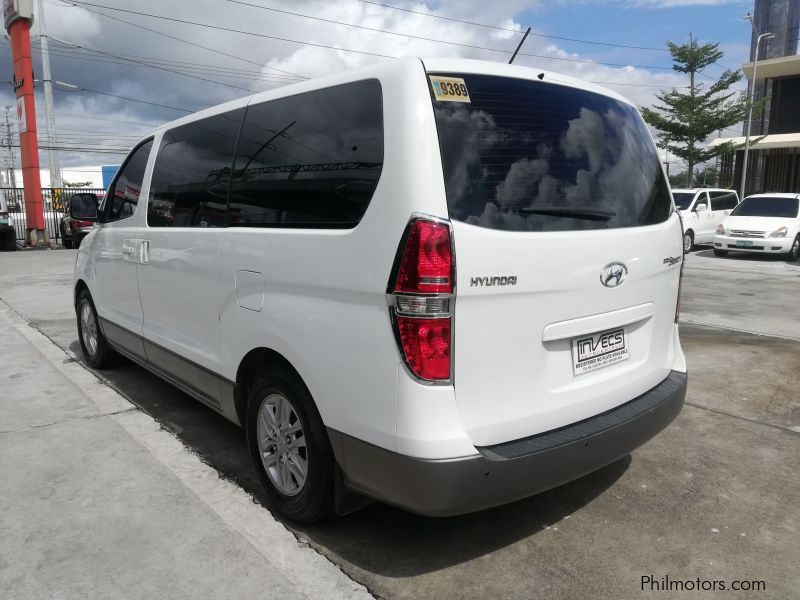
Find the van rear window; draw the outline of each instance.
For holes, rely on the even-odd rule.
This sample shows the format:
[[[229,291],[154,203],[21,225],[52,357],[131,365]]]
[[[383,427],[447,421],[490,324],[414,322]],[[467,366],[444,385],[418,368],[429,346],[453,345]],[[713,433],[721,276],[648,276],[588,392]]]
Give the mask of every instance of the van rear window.
[[[672,201],[653,142],[640,115],[632,106],[602,95],[546,82],[485,75],[436,74],[440,76],[464,79],[469,101],[441,101],[432,96],[442,158],[449,214],[452,219],[488,228],[511,231],[557,231],[631,227],[661,223],[670,216]]]

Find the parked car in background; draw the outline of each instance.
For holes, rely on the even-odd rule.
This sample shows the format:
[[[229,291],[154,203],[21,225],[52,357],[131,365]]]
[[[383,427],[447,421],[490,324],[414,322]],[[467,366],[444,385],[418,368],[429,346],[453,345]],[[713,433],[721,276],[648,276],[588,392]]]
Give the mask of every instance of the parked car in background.
[[[782,254],[792,261],[797,260],[800,255],[800,194],[771,193],[747,196],[718,227],[714,240],[714,253],[718,256],[725,256],[731,251]]]
[[[14,227],[14,218],[10,210],[9,203],[5,195],[4,190],[0,189],[0,226]]]
[[[59,228],[63,246],[66,248],[75,248],[79,247],[82,240],[91,230],[94,225],[92,221],[81,220],[73,218],[69,211],[59,220]],[[74,194],[69,202],[70,206],[75,196],[81,196],[81,194]]]
[[[12,250],[16,250],[16,234],[14,226],[14,217],[10,212],[4,190],[0,189],[0,251]]]
[[[683,220],[684,234],[683,244],[685,253],[689,253],[696,244],[713,244],[716,229],[738,204],[739,200],[737,192],[732,190],[713,188],[677,189],[673,188],[672,193],[676,207]]]

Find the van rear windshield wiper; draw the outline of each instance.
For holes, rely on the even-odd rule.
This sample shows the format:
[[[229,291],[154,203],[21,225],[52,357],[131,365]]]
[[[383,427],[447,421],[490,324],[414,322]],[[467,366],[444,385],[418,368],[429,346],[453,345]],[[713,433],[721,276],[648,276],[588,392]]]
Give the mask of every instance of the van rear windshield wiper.
[[[608,221],[617,215],[616,211],[611,211],[582,206],[542,205],[533,207],[511,207],[510,210],[521,213],[580,219],[584,220],[603,221]]]

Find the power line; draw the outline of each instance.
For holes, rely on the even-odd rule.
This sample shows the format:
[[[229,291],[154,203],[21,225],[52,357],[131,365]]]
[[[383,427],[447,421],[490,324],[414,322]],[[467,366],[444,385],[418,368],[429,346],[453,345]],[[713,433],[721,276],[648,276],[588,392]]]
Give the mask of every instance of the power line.
[[[237,89],[252,93],[251,89],[228,83],[222,82],[191,74],[177,70],[165,67],[147,63],[139,60],[122,58],[115,54],[84,47],[85,50],[98,54],[122,59],[139,65],[164,71],[199,80],[225,86],[230,88]],[[80,48],[82,46],[76,46]]]
[[[363,3],[375,5],[396,10],[434,18],[502,31],[510,32],[518,34],[523,34],[522,30],[497,26],[440,15],[404,8],[383,3],[372,0],[358,0]],[[662,48],[620,44],[560,36],[538,33],[532,31],[530,35],[547,38],[588,44],[640,50],[667,52],[669,50]]]
[[[152,123],[139,121],[123,120],[84,114],[61,111],[56,110],[56,114],[81,118],[119,123],[130,125],[134,125],[143,127],[156,128],[164,123]]]
[[[84,91],[92,93],[116,98],[128,101],[151,105],[153,106],[170,109],[187,113],[197,112],[196,111],[179,107],[172,106],[149,101],[115,94],[80,86],[77,86],[77,90],[66,90],[62,88],[55,88],[62,91],[75,93],[74,92]]]
[[[227,77],[252,81],[287,84],[301,81],[297,79],[290,79],[286,76],[277,76],[270,74],[260,74],[254,71],[231,70],[231,72],[218,72],[216,68],[184,67],[173,65],[169,62],[163,62],[159,59],[153,59],[155,64],[145,61],[131,61],[122,54],[118,54],[119,60],[107,59],[81,51],[93,52],[93,50],[85,47],[80,47],[77,51],[66,48],[50,49],[51,56],[57,56],[73,60],[89,61],[128,66],[138,66],[148,68],[159,68],[164,64],[170,67],[174,66],[178,73],[192,75],[196,73],[208,74],[217,77]],[[40,52],[38,48],[32,47],[33,52]],[[222,82],[214,82],[223,84]]]
[[[313,42],[302,41],[226,27],[149,13],[118,8],[78,0],[74,0],[74,4],[81,6],[91,6],[158,19],[233,33],[303,45],[386,58],[395,58],[397,57],[378,53],[335,46]],[[648,69],[662,69],[671,70],[673,67],[667,67],[640,65],[633,65],[621,63],[611,63],[591,60],[533,54],[520,52],[519,55],[545,59],[584,63],[599,64],[617,67],[634,67]],[[511,54],[509,50],[484,47],[478,47],[481,49]],[[430,41],[438,42],[442,41],[429,38]]]
[[[393,56],[360,50],[356,50],[311,42],[305,42],[277,36],[273,36],[261,33],[247,31],[215,25],[203,23],[148,13],[124,9],[91,3],[80,0],[75,0],[73,3],[82,7],[89,6],[111,10],[173,22],[197,26],[215,30],[223,31],[267,39],[271,39],[285,42],[318,47],[367,55],[385,58],[396,58]]]
[[[89,8],[85,6],[81,6],[82,9],[105,18],[120,22],[136,28],[154,33],[161,36],[228,57],[282,73],[299,77],[302,79],[308,79],[308,77],[300,74],[270,66],[259,62],[232,54],[207,46],[150,28]],[[73,8],[78,6],[74,3],[69,3]],[[114,11],[111,7],[107,7]]]
[[[53,149],[61,151],[70,152],[92,154],[105,154],[126,155],[130,152],[129,148],[118,150],[97,149],[81,147],[59,146],[48,146],[40,145],[38,149]],[[11,147],[19,148],[20,144],[12,144]]]
[[[246,2],[242,0],[225,0],[228,2],[268,11],[334,24],[376,32],[391,35],[456,46],[489,51],[494,51],[507,52],[509,51],[482,46],[456,42],[399,32],[344,22],[325,18],[308,15]]]
[[[196,63],[163,58],[121,53],[115,53],[120,57],[139,59],[149,63],[160,64],[177,68],[194,69],[204,72],[221,75],[224,73],[229,74],[255,75],[266,78],[274,78],[275,80],[296,81],[302,79],[298,76],[269,73],[264,73],[260,71],[237,68],[219,65],[212,65],[201,63]],[[77,50],[72,47],[60,48],[55,49],[60,52],[75,54],[83,54],[82,50],[91,50],[83,46],[77,46]],[[60,43],[62,42],[56,38],[49,38]]]

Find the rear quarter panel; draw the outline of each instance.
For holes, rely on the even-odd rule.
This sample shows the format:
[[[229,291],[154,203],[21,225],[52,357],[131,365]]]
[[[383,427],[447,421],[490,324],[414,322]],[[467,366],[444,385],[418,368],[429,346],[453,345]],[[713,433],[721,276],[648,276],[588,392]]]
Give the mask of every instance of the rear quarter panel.
[[[251,349],[263,347],[277,351],[295,367],[308,387],[327,426],[391,450],[396,450],[397,388],[400,360],[390,324],[385,291],[400,239],[412,212],[420,212],[446,218],[447,212],[433,112],[422,65],[418,59],[405,59],[294,87],[297,93],[361,79],[377,78],[382,85],[384,133],[384,165],[377,189],[360,224],[351,230],[256,228],[227,228],[222,241],[220,301],[221,345],[227,378],[234,380],[241,360]],[[263,274],[263,290],[254,290],[255,295],[264,294],[260,312],[240,307],[235,288],[236,272],[244,270]],[[276,93],[254,97],[253,103],[265,101]]]

